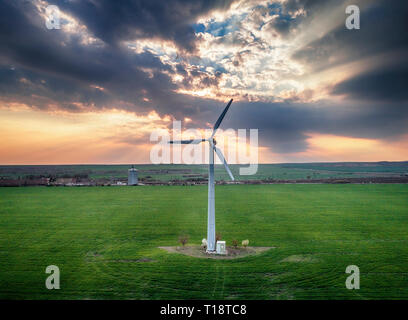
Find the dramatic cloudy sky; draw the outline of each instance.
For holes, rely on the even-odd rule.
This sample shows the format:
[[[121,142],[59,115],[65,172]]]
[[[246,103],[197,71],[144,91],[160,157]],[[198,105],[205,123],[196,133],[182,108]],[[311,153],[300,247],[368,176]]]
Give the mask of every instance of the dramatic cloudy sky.
[[[171,131],[173,119],[181,120],[183,128],[210,128],[230,98],[234,98],[234,102],[222,125],[222,129],[259,128],[259,157],[261,162],[355,161],[408,160],[408,2],[404,0],[383,1],[345,0],[258,0],[125,0],[119,1],[97,0],[2,0],[0,6],[0,164],[105,163],[150,163],[150,133],[155,130]],[[345,8],[351,4],[359,5],[361,13],[360,30],[347,30]],[[61,29],[46,29],[47,5],[58,5],[61,15]]]

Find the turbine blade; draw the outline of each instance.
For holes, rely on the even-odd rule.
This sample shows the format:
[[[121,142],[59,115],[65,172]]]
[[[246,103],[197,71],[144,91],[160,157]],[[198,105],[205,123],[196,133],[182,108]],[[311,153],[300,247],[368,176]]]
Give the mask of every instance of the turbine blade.
[[[214,126],[212,136],[211,134],[211,139],[213,138],[216,132],[229,108],[233,100],[234,99],[231,99],[221,114]]]
[[[221,150],[214,146],[214,149],[217,155],[223,164],[232,181],[234,181],[235,180],[233,175],[232,174],[224,157],[221,151]]]
[[[194,139],[190,140],[171,140],[167,143],[172,144],[198,144],[206,140],[204,139]]]

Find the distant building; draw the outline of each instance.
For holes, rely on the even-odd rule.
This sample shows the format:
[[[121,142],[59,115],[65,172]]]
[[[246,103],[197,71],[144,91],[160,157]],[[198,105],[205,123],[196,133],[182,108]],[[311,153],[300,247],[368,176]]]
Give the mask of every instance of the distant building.
[[[128,185],[137,185],[138,183],[138,170],[134,168],[134,166],[128,170]]]
[[[76,184],[76,179],[74,178],[57,178],[54,184],[54,185],[61,186],[72,186]]]

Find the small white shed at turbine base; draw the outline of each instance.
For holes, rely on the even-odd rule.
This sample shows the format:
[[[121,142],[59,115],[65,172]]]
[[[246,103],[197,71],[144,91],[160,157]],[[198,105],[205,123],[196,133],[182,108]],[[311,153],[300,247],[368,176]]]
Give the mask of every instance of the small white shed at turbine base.
[[[133,167],[128,170],[128,184],[129,186],[138,185],[138,170]]]

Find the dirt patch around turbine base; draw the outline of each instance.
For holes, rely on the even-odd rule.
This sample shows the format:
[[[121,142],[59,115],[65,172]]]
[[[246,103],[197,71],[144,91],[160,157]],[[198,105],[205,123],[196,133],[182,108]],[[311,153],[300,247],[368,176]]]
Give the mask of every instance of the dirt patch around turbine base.
[[[200,246],[186,246],[182,247],[176,246],[178,247],[158,247],[171,253],[178,253],[190,256],[199,258],[218,259],[232,259],[241,258],[258,254],[267,251],[276,247],[240,247],[236,248],[232,247],[227,247],[227,255],[214,254],[210,254],[205,251],[205,249]]]

